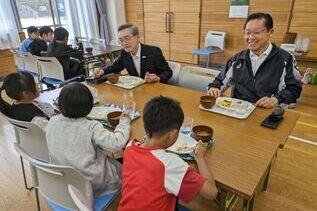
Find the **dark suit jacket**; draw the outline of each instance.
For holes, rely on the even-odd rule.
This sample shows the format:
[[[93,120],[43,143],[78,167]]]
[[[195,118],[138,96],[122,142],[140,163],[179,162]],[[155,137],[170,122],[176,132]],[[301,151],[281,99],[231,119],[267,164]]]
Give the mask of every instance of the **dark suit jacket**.
[[[82,74],[82,71],[80,67],[79,62],[76,62],[79,64],[74,64],[74,60],[71,60],[70,57],[78,59],[82,59],[83,57],[83,52],[73,48],[65,44],[60,43],[56,43],[55,41],[49,45],[47,55],[50,57],[56,57],[63,67],[65,78],[66,79]]]
[[[160,77],[160,82],[167,83],[172,76],[172,71],[168,65],[161,51],[158,47],[141,44],[141,56],[140,75],[138,74],[134,65],[133,60],[131,54],[122,49],[120,55],[116,61],[112,65],[105,68],[104,70],[105,74],[112,73],[120,73],[125,67],[130,75],[140,77],[144,79],[146,72],[153,73]]]

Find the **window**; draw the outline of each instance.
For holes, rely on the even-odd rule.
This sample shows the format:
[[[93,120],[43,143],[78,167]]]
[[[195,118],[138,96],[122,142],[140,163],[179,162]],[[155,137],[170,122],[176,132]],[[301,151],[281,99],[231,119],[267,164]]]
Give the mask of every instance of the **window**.
[[[31,25],[39,27],[44,26],[49,26],[54,29],[60,26],[66,27],[66,18],[65,5],[64,0],[14,0],[13,3],[15,10],[17,20],[20,30],[23,30],[26,34],[26,29]]]

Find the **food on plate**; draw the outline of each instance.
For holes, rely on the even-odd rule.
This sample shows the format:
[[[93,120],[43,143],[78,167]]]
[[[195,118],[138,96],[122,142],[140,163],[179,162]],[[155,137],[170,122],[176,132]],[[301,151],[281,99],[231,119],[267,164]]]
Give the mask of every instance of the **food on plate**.
[[[219,105],[223,106],[224,107],[230,107],[232,103],[232,101],[227,99],[223,99],[219,101]]]
[[[185,144],[183,144],[177,147],[176,150],[178,152],[190,151],[194,149],[194,147],[192,147],[188,146],[185,142]]]

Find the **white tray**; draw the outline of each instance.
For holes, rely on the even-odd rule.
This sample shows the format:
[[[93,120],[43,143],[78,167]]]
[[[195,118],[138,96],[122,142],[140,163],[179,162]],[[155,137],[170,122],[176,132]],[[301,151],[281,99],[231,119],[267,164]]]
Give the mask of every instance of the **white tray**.
[[[254,111],[255,107],[254,105],[246,101],[241,100],[233,98],[230,98],[231,101],[240,101],[248,105],[247,108],[246,110],[245,108],[245,112],[237,111],[230,109],[226,109],[219,106],[218,106],[216,102],[215,104],[211,109],[207,109],[200,105],[199,106],[200,109],[203,110],[211,112],[220,114],[231,117],[239,119],[244,119],[248,118],[250,114]],[[220,97],[219,99],[221,99]],[[218,98],[217,99],[218,101]]]
[[[103,125],[112,128],[116,128],[109,123],[106,117],[108,113],[112,112],[113,111],[123,111],[123,109],[121,106],[114,104],[107,104],[103,106],[101,106],[93,107],[93,110],[87,116],[88,119],[94,119],[101,122]],[[140,117],[141,116],[139,112],[137,111],[133,111],[129,113],[129,114],[132,121]],[[96,111],[95,113],[93,112]]]
[[[139,77],[131,76],[120,76],[118,82],[116,84],[112,84],[108,81],[106,81],[106,83],[112,85],[127,89],[132,89],[136,87],[145,83],[145,80]]]

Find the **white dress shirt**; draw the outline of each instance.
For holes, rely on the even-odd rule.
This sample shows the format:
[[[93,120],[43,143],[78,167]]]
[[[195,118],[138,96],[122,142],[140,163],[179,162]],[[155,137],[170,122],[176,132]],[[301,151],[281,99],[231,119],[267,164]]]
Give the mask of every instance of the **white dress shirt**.
[[[265,51],[260,55],[259,56],[254,53],[251,51],[250,50],[250,54],[249,54],[252,66],[253,75],[255,76],[256,73],[261,64],[262,64],[267,57],[271,51],[273,46],[272,45],[270,41],[269,44],[269,45]]]
[[[136,55],[134,55],[131,53],[129,54],[131,54],[134,65],[139,76],[140,76],[141,70],[140,71],[141,63],[141,45],[139,42],[138,49]]]

